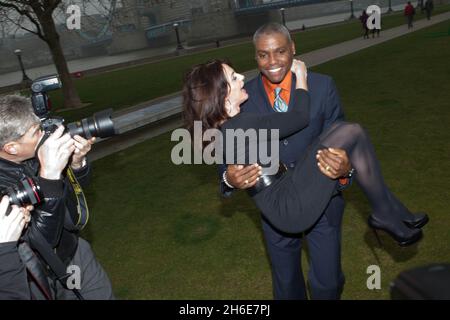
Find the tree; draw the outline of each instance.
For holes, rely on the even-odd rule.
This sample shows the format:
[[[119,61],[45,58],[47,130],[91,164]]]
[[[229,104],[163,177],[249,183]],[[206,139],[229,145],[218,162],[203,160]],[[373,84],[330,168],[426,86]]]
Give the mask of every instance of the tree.
[[[47,43],[49,48],[55,65],[63,85],[62,89],[63,93],[65,108],[73,108],[80,107],[82,104],[69,71],[60,41],[60,37],[57,30],[53,14],[63,0],[0,0],[0,10],[10,11],[9,17],[17,17],[15,23],[25,30],[34,34]]]

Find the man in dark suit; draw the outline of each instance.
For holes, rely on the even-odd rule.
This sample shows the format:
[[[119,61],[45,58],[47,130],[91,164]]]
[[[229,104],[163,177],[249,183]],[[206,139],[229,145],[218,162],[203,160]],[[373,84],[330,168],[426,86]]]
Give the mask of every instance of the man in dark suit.
[[[344,201],[340,193],[333,197],[321,217],[311,229],[302,234],[287,234],[277,229],[262,217],[262,225],[265,239],[272,266],[274,299],[307,299],[305,282],[301,268],[301,256],[302,240],[307,239],[310,257],[309,284],[312,299],[339,299],[344,282],[344,277],[341,270],[340,253],[341,224],[344,207]],[[291,39],[288,30],[280,24],[272,23],[263,26],[256,31],[253,39],[256,57],[260,74],[245,85],[249,98],[241,107],[241,112],[267,113],[284,112],[297,106],[294,99],[295,77],[290,70],[295,53],[295,45]],[[308,76],[308,85],[311,101],[310,123],[308,127],[284,140],[280,141],[280,160],[290,168],[295,167],[297,159],[320,134],[335,121],[344,117],[337,91],[333,80],[328,76],[310,72]],[[254,185],[259,171],[253,166],[242,166],[230,165],[221,167],[221,189],[224,196],[229,196],[234,189],[245,189]],[[352,167],[344,150],[324,150],[318,157],[318,165],[322,173],[333,179],[340,179],[340,183],[344,189],[350,182],[347,175]]]

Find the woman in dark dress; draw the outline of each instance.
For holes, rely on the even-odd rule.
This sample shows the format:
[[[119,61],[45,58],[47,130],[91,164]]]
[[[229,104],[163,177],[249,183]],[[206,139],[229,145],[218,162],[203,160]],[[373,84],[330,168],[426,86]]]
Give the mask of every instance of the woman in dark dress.
[[[259,209],[274,226],[285,232],[296,233],[307,230],[318,220],[332,196],[337,190],[337,181],[327,177],[319,170],[316,155],[319,150],[327,148],[340,148],[346,151],[353,166],[356,170],[355,178],[367,197],[372,208],[369,224],[374,230],[384,230],[401,245],[405,246],[417,242],[422,236],[421,228],[429,220],[426,214],[412,214],[392,193],[385,184],[373,147],[366,133],[359,124],[338,121],[319,136],[293,170],[286,171],[284,164],[280,166],[276,174],[264,174],[265,168],[262,168],[262,175],[254,186],[248,190]],[[214,60],[208,63],[195,66],[186,74],[183,92],[183,107],[187,127],[192,133],[195,121],[201,121],[203,131],[214,128],[222,131],[222,142],[220,147],[227,146],[227,130],[243,130],[254,129],[279,130],[279,140],[305,128],[309,122],[309,97],[307,85],[307,73],[305,64],[295,59],[291,69],[296,77],[296,100],[299,104],[287,112],[262,115],[247,113],[240,113],[240,105],[249,98],[243,86],[243,76],[237,73],[226,62],[219,60]],[[256,137],[255,141],[248,139],[243,147],[234,146],[233,152],[235,156],[231,162],[242,164],[235,157],[244,156],[244,164],[250,164],[249,155],[250,146],[266,144],[271,143],[269,134]]]
[[[361,16],[359,18],[362,24],[363,29],[365,32],[363,36],[364,39],[369,38],[369,28],[367,26],[367,21],[369,17],[365,9],[362,12]]]

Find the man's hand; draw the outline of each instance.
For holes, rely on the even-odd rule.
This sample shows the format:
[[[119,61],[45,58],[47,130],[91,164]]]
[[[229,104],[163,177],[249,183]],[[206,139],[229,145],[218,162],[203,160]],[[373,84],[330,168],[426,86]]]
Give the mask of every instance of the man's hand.
[[[319,150],[316,156],[318,166],[322,173],[331,179],[335,179],[340,178],[346,176],[351,169],[351,165],[345,150],[341,149],[329,148],[325,149]]]
[[[72,154],[71,167],[74,169],[78,169],[82,167],[83,161],[87,153],[91,150],[91,146],[93,145],[95,141],[95,137],[92,137],[92,138],[88,140],[78,135],[73,136],[75,148],[73,155]]]
[[[18,241],[21,235],[23,230],[26,226],[30,220],[29,207],[25,208],[20,208],[14,205],[13,204],[11,212],[7,215],[6,215],[9,205],[9,198],[5,195],[0,202],[0,243],[13,242]]]
[[[56,180],[60,178],[62,172],[66,166],[70,157],[75,149],[74,141],[67,132],[63,136],[64,127],[60,126],[40,147],[37,154],[41,165],[40,176],[46,179]]]
[[[261,168],[257,163],[252,165],[245,166],[241,165],[228,165],[227,167],[226,176],[228,183],[232,185],[234,188],[241,189],[246,189],[251,187],[255,185],[258,180],[261,173]]]

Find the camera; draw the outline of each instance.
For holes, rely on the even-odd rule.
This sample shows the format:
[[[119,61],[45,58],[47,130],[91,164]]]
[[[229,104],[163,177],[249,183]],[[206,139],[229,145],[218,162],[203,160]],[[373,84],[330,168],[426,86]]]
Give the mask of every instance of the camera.
[[[3,195],[7,195],[9,197],[10,205],[16,205],[22,207],[29,205],[34,205],[38,204],[43,201],[44,198],[39,185],[30,177],[26,177],[21,180],[19,184],[9,187],[4,190]]]
[[[31,99],[34,112],[40,119],[43,130],[48,134],[54,132],[58,126],[64,124],[64,119],[60,117],[50,117],[50,101],[47,92],[49,91],[58,89],[62,87],[61,81],[57,75],[52,75],[50,76],[41,77],[33,81],[31,87],[32,95]],[[91,117],[85,118],[80,121],[67,124],[66,129],[72,137],[75,135],[79,135],[87,139],[94,137],[106,138],[115,135],[114,121],[111,119],[112,109],[107,109],[96,113]]]

